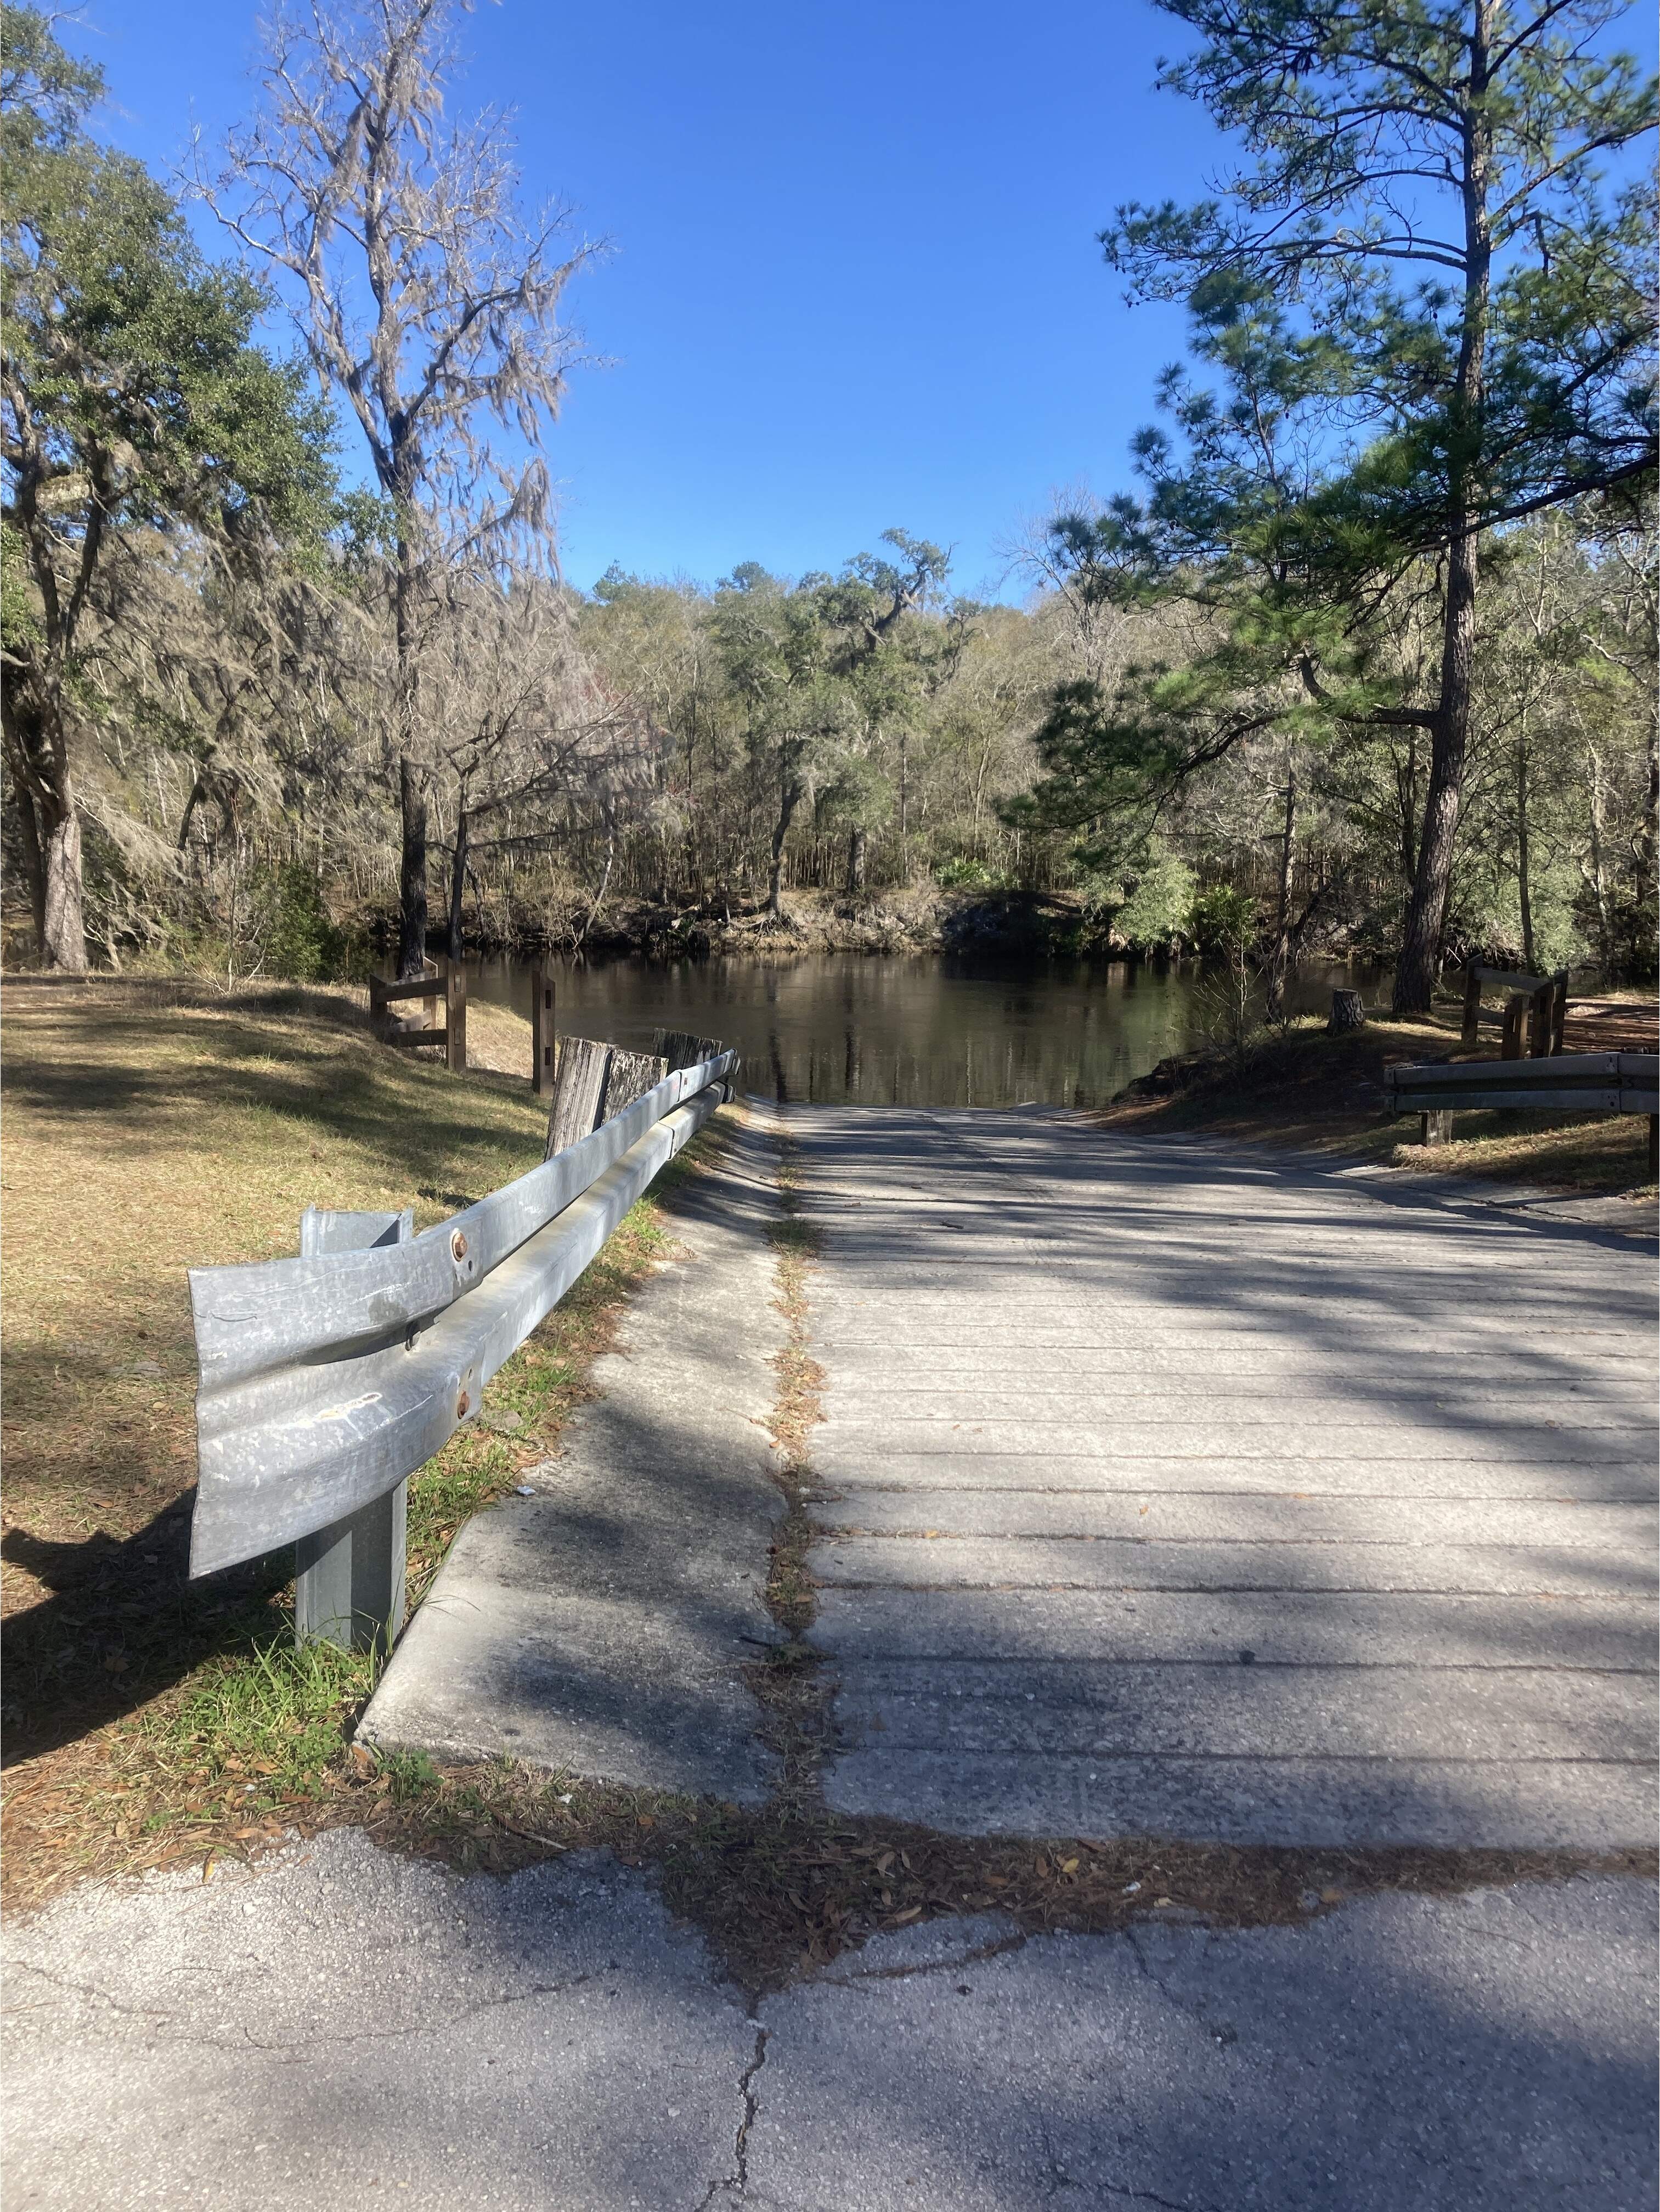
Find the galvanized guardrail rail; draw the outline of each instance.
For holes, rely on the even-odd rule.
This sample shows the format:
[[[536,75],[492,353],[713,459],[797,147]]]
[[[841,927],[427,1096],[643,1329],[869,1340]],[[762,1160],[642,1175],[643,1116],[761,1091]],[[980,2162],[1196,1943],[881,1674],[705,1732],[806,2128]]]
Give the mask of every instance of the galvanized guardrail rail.
[[[1383,1070],[1387,1109],[1394,1114],[1420,1113],[1425,1145],[1437,1145],[1450,1138],[1454,1111],[1518,1109],[1547,1111],[1605,1111],[1649,1116],[1651,1169],[1660,1128],[1660,1054],[1603,1052],[1448,1064],[1390,1066]]]
[[[726,1097],[737,1054],[727,1051],[672,1073],[587,1136],[447,1221],[414,1236],[411,1214],[307,1212],[297,1258],[190,1271],[198,1358],[198,1486],[191,1534],[193,1577],[263,1555],[291,1540],[299,1546],[295,1633],[363,1645],[395,1638],[403,1618],[405,1480],[479,1411],[485,1383],[569,1288],[653,1179]]]

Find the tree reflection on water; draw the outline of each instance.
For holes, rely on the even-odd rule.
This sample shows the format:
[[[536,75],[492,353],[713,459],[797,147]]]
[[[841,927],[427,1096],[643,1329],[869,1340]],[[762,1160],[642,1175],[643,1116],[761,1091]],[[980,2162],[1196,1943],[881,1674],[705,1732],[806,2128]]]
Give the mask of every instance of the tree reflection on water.
[[[1014,969],[939,957],[835,953],[772,963],[733,959],[658,963],[631,957],[558,965],[557,1028],[643,1048],[658,1025],[719,1037],[744,1054],[745,1086],[785,1101],[928,1106],[1099,1105],[1166,1056],[1202,1043],[1206,1016],[1200,963],[1076,963]],[[471,988],[482,998],[530,1013],[531,969],[499,959],[470,966]],[[1292,988],[1292,1007],[1323,1012],[1334,985],[1368,987],[1370,975],[1342,963],[1309,963]]]

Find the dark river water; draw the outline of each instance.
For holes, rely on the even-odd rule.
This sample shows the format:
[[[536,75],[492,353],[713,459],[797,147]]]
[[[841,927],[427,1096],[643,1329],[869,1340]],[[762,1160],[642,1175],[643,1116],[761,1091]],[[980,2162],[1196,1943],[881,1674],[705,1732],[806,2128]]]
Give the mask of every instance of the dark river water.
[[[743,1087],[784,1100],[913,1105],[1100,1104],[1167,1055],[1200,1045],[1217,1018],[1217,981],[1197,963],[1076,963],[1014,969],[939,957],[827,954],[775,964],[734,959],[660,963],[630,958],[560,964],[556,972],[557,1030],[646,1049],[658,1025],[715,1037],[744,1054]],[[508,961],[469,963],[470,990],[529,1016],[532,971]],[[1376,988],[1371,970],[1335,963],[1305,967],[1292,990],[1297,1008],[1324,1011],[1335,985]]]

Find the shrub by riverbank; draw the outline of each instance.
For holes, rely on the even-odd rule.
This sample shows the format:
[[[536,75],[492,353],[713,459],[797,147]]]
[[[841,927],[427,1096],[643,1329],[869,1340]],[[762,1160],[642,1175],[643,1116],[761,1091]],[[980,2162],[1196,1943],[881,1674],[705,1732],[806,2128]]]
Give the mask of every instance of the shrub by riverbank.
[[[1371,1014],[1363,1028],[1329,1036],[1323,1018],[1312,1018],[1257,1033],[1242,1050],[1209,1049],[1168,1059],[1090,1118],[1099,1126],[1130,1132],[1200,1131],[1375,1160],[1406,1172],[1465,1175],[1559,1190],[1653,1196],[1655,1185],[1648,1167],[1646,1117],[1459,1112],[1452,1142],[1427,1150],[1418,1142],[1416,1118],[1385,1119],[1384,1066],[1393,1064],[1443,1061],[1466,1057],[1460,1048],[1461,1008],[1447,1005],[1422,1020],[1402,1021]],[[1569,1033],[1568,1050],[1597,1048]]]

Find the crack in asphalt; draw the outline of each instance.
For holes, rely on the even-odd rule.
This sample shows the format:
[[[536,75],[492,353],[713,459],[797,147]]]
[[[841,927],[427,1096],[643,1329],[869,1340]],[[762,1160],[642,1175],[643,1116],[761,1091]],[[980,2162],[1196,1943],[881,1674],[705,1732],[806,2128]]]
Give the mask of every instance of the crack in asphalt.
[[[746,2197],[748,2187],[748,2141],[760,2105],[753,2084],[766,2063],[766,2048],[773,2031],[757,2027],[752,2058],[740,2075],[738,2085],[744,2108],[734,2138],[734,2166],[732,2173],[710,2184],[695,2212],[706,2212],[720,2196],[731,2193],[735,2202]]]
[[[306,2053],[321,2047],[404,2041],[442,2033],[489,2013],[569,1993],[598,1978],[587,1972],[566,1982],[534,1985],[526,1990],[486,1997],[437,2017],[430,2017],[407,2027],[392,2027],[349,2033],[323,2033],[308,2027],[302,2035],[271,2041],[260,2040],[246,2025],[227,2022],[222,2033],[240,2037],[243,2047],[270,2056]],[[66,1993],[79,1996],[121,2017],[163,2025],[174,2023],[179,2015],[172,2010],[125,2002],[94,1984],[58,1976],[27,1960],[8,1960],[4,1963],[7,1972],[23,1972]],[[216,2050],[225,2047],[216,2037],[185,2035],[175,2040]],[[42,2008],[8,2005],[9,2014]]]
[[[753,2058],[740,2078],[739,2087],[744,2101],[744,2114],[735,2138],[735,2185],[741,2193],[748,2188],[748,2139],[759,2108],[759,2100],[753,2086],[765,2063],[766,2049],[772,2031],[757,2027]]]
[[[1214,2032],[1208,2025],[1201,2001],[1197,2004],[1185,2001],[1171,1991],[1147,1960],[1140,1939],[1141,1931],[1132,1924],[1123,1929],[1122,1932],[1141,1975],[1172,2008],[1185,2018],[1204,2027],[1208,2037],[1214,2040]]]

